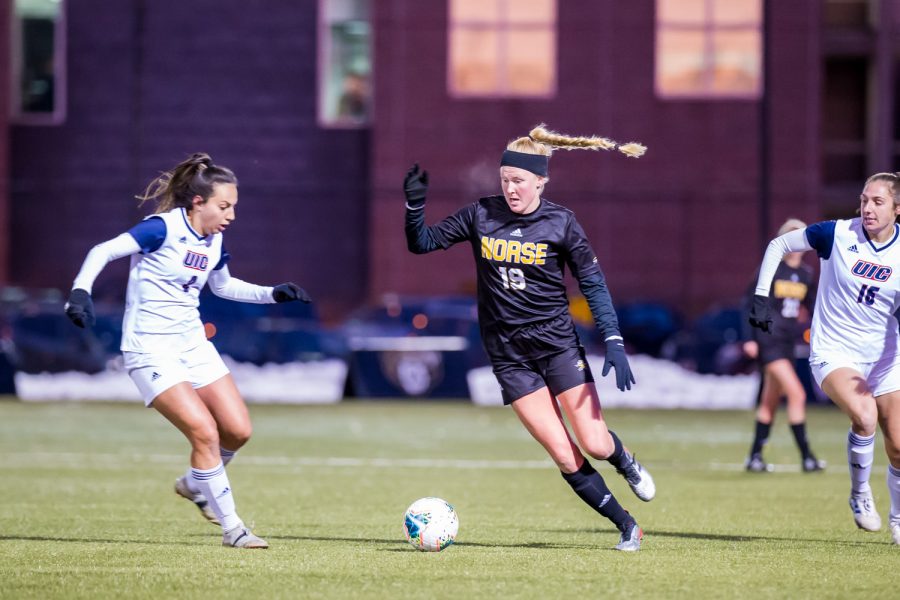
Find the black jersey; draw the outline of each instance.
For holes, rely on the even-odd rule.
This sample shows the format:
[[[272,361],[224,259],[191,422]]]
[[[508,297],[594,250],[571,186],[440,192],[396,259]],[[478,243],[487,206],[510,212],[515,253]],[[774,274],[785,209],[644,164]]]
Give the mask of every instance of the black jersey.
[[[511,212],[502,195],[483,198],[430,227],[425,228],[423,211],[408,211],[407,236],[414,238],[422,232],[444,249],[467,240],[471,245],[476,265],[479,320],[486,349],[492,359],[524,360],[548,355],[579,343],[569,311],[564,277],[566,264],[578,280],[593,275],[602,276],[596,257],[572,211],[544,199],[533,213],[523,215]],[[419,251],[431,251],[430,245],[423,244]]]
[[[793,342],[797,340],[802,333],[802,328],[798,320],[801,305],[811,309],[813,295],[811,291],[813,279],[812,270],[806,265],[802,264],[796,268],[790,266],[782,261],[779,265],[773,277],[769,298],[769,308],[773,323],[770,330],[772,336],[781,340]],[[752,303],[752,296],[755,290],[756,281],[754,279],[749,296]],[[759,331],[754,329],[754,340],[762,337],[755,334]]]

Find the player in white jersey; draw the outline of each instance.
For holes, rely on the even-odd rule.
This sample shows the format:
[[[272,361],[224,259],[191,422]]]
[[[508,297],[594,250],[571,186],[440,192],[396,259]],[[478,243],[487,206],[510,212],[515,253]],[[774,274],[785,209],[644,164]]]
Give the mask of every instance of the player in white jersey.
[[[231,277],[227,265],[230,256],[223,247],[223,232],[234,220],[238,197],[236,177],[231,170],[214,164],[207,154],[197,153],[153,181],[140,199],[157,201],[156,213],[119,236],[92,248],[75,280],[66,307],[66,314],[79,328],[94,324],[93,304],[90,296],[94,280],[109,261],[127,256],[131,257],[121,348],[126,369],[139,390],[146,405],[153,407],[185,435],[191,444],[190,469],[176,481],[175,491],[196,504],[207,519],[223,527],[223,545],[244,548],[268,548],[268,543],[251,532],[238,517],[225,467],[238,449],[248,441],[252,429],[248,410],[229,372],[213,345],[207,340],[198,310],[199,293],[207,282],[215,295],[236,301],[263,303],[295,301],[311,302],[308,294],[293,282],[270,287],[254,285]]]
[[[785,253],[815,249],[820,258],[821,267],[816,308],[812,321],[810,362],[813,375],[826,394],[850,417],[851,426],[848,438],[848,459],[851,481],[850,504],[857,527],[869,531],[881,529],[881,519],[875,507],[869,481],[873,460],[876,425],[880,424],[889,461],[887,479],[891,501],[890,525],[893,542],[900,545],[900,357],[897,313],[900,302],[900,226],[896,222],[900,209],[900,173],[878,173],[868,179],[860,196],[859,218],[824,222],[779,237],[770,242],[761,268],[750,318],[750,324],[768,332],[772,322],[767,300],[774,271]]]

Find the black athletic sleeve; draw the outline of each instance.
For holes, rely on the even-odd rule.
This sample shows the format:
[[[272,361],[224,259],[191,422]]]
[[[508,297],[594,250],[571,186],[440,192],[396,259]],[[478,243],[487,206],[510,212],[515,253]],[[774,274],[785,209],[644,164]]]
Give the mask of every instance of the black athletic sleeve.
[[[425,226],[424,208],[416,209],[406,208],[405,229],[408,249],[415,254],[422,254],[434,251],[438,249],[446,249],[455,244],[469,239],[473,226],[475,209],[476,205],[472,204],[461,209],[433,226]]]
[[[740,302],[741,318],[741,324],[740,339],[743,341],[753,340],[753,329],[749,323],[750,310],[753,304],[758,276],[758,270],[748,286],[745,290]]]
[[[587,302],[590,309],[596,325],[600,331],[604,342],[611,336],[620,336],[617,316],[602,271],[597,267],[597,272],[578,279],[580,290]]]
[[[566,225],[563,242],[566,254],[566,261],[575,277],[580,280],[585,277],[597,273],[601,273],[596,255],[589,243],[586,234],[572,214]]]

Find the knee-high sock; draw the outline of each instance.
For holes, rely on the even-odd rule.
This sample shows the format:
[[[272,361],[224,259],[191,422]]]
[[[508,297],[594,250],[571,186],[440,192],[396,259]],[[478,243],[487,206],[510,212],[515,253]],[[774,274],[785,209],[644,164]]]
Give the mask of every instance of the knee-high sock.
[[[751,455],[760,453],[767,442],[770,433],[771,425],[770,423],[763,423],[757,420],[755,426],[754,438],[750,452]]]
[[[224,531],[228,531],[240,525],[241,521],[236,512],[235,505],[229,481],[223,464],[221,463],[215,467],[207,470],[194,468],[191,469],[191,475],[194,480],[194,484],[204,496],[220,522]]]
[[[867,437],[856,434],[851,430],[848,435],[847,453],[851,482],[851,489],[853,493],[869,492],[870,488],[869,482],[873,460],[875,435]]]
[[[228,465],[232,460],[236,454],[237,450],[231,451],[233,450],[228,450],[220,446],[220,456],[222,460],[224,466],[228,466]]]
[[[634,519],[621,506],[608,488],[603,479],[586,459],[581,468],[573,474],[562,473],[563,477],[581,499],[599,513],[613,522],[620,531],[624,531],[625,527]]]
[[[221,457],[223,466],[227,466],[238,452],[225,449],[220,446],[220,457]],[[200,490],[196,486],[191,475],[192,469],[189,467],[186,473],[185,481],[189,490],[190,491],[195,494],[200,494]]]
[[[614,444],[614,448],[613,452],[606,460],[617,469],[621,470],[628,458],[627,454],[622,443],[613,430],[608,430]]]
[[[890,524],[900,523],[900,469],[896,468],[889,464],[887,468],[887,485],[891,500],[889,520]]]
[[[797,446],[803,459],[809,458],[811,454],[806,433],[806,428],[805,421],[790,425]]]

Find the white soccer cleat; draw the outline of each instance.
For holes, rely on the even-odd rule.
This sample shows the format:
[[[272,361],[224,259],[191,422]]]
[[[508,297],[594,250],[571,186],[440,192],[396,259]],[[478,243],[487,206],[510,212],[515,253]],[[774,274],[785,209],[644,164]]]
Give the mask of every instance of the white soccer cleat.
[[[881,528],[881,519],[875,507],[874,500],[871,491],[859,493],[852,493],[849,499],[849,503],[852,510],[855,522],[858,528],[868,531],[879,531]]]
[[[634,456],[626,452],[625,459],[626,466],[616,471],[624,477],[637,497],[643,501],[648,502],[652,500],[655,496],[656,491],[655,484],[651,476],[635,458]]]
[[[239,548],[254,549],[266,549],[270,546],[266,541],[255,535],[243,525],[240,525],[223,534],[223,546]]]
[[[891,522],[890,526],[892,541],[893,545],[900,545],[900,522]]]
[[[194,503],[198,508],[204,518],[216,525],[221,525],[214,512],[202,494],[195,494],[189,490],[184,476],[177,478],[174,487],[176,494]]]

